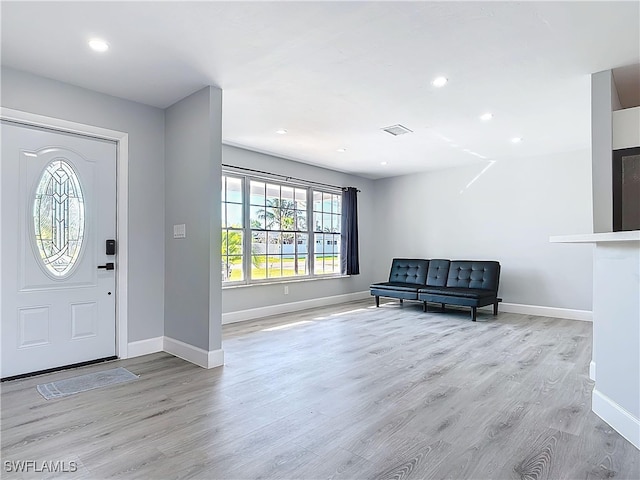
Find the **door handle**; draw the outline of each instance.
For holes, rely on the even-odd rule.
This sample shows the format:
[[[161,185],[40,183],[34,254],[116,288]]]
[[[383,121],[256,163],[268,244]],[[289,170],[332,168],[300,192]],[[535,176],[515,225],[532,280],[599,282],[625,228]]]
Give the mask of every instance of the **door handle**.
[[[96,268],[100,269],[113,270],[115,269],[114,263],[113,262],[109,262],[104,265],[100,265]]]

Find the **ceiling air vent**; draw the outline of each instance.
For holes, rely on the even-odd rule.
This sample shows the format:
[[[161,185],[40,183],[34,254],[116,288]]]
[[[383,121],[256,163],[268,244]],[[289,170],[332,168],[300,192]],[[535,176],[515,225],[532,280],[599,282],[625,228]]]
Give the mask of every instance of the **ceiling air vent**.
[[[412,130],[409,129],[399,124],[391,126],[381,129],[384,131],[395,136],[404,135],[402,134],[412,133]]]

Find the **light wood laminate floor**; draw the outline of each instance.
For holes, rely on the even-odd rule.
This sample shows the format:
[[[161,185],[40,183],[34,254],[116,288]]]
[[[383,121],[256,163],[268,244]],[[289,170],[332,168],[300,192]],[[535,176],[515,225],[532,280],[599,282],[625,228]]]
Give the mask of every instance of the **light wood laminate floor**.
[[[504,313],[496,317],[481,312],[476,323],[470,321],[468,311],[422,312],[419,303],[388,303],[377,309],[368,300],[224,326],[225,367],[206,370],[164,353],[3,383],[1,387],[2,478],[83,478],[322,479],[331,478],[354,479],[640,479],[640,452],[591,412],[592,381],[587,377],[591,353],[591,323]],[[122,365],[141,377],[138,381],[46,402],[36,391],[37,384]],[[76,473],[7,473],[6,461],[77,462]]]

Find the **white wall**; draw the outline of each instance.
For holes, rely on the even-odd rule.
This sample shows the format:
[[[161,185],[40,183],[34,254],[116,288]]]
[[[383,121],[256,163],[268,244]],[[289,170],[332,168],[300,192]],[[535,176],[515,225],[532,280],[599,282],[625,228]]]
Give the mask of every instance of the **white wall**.
[[[594,255],[593,360],[595,367],[595,385],[593,393],[593,411],[600,416],[640,449],[640,297],[640,242],[636,241],[627,242],[602,242],[597,244]]]
[[[500,294],[505,302],[520,304],[582,310],[592,310],[592,247],[588,245],[560,245],[548,243],[550,235],[591,232],[591,162],[589,150],[533,158],[498,161],[481,174],[487,164],[379,180],[375,182],[376,241],[376,277],[381,280],[388,276],[390,261],[395,256],[426,258],[472,259],[498,260],[501,264]]]
[[[631,148],[640,146],[640,106],[616,111],[612,113],[612,146],[613,150]]]
[[[165,336],[208,351],[221,349],[221,273],[219,268],[212,269],[210,265],[219,265],[221,236],[220,201],[222,109],[222,92],[219,88],[207,87],[170,106],[166,111],[166,161],[165,300]],[[186,225],[186,238],[173,239],[173,225]]]
[[[4,107],[129,133],[129,203],[128,328],[128,342],[161,336],[164,328],[164,169],[164,110],[139,104],[15,70],[3,67],[1,81],[1,103]]]
[[[373,237],[376,215],[373,209],[374,189],[374,182],[371,180],[251,151],[230,146],[223,145],[223,163],[230,165],[275,173],[338,186],[355,186],[361,190],[358,196],[358,214],[359,224],[360,268],[361,274],[347,278],[316,280],[312,281],[287,283],[289,293],[285,296],[283,284],[233,287],[223,289],[223,312],[227,313],[288,303],[298,302],[338,295],[367,291],[373,279],[373,267],[376,242]]]

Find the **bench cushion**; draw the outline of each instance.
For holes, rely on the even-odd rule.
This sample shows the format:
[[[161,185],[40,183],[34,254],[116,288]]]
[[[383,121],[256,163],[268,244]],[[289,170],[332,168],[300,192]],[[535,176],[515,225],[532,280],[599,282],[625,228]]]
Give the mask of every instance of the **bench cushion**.
[[[426,287],[419,290],[419,294],[423,294],[428,295],[428,294],[459,297],[472,298],[496,297],[496,292],[490,290],[482,289],[451,287]]]
[[[402,282],[384,282],[380,283],[372,284],[369,288],[376,290],[389,290],[410,291],[417,292],[420,286],[415,284]]]
[[[393,259],[389,278],[389,282],[394,282],[407,283],[421,285],[425,285],[429,264],[429,260],[423,259],[412,259],[396,258]]]
[[[500,264],[496,261],[452,261],[450,265],[446,286],[449,287],[458,287],[476,289],[483,289],[490,290],[497,293],[500,271]]]
[[[447,282],[448,274],[450,266],[450,260],[442,259],[433,259],[429,261],[426,285],[431,286],[445,286]]]

